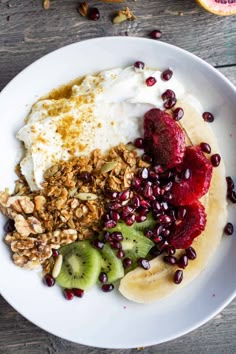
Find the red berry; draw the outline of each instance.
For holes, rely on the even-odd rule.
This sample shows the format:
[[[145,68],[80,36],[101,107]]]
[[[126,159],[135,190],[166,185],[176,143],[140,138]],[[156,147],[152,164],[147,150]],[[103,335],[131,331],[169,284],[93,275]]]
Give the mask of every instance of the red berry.
[[[204,120],[204,121],[209,122],[213,122],[214,121],[214,117],[212,113],[208,112],[204,112],[202,115],[202,116]]]
[[[88,17],[88,18],[94,21],[97,21],[100,17],[100,13],[98,9],[96,8],[92,8],[89,10]]]
[[[155,77],[148,77],[146,80],[146,85],[150,87],[156,84],[156,80]]]
[[[165,82],[166,81],[170,80],[173,74],[173,71],[170,69],[165,70],[162,74],[162,78]]]
[[[186,171],[186,169],[191,169],[191,176],[187,179],[183,178],[178,182],[173,182],[172,190],[171,190],[173,198],[172,199],[172,203],[175,205],[187,205],[206,194],[209,188],[212,176],[212,170],[213,170],[211,162],[207,159],[199,146],[193,146],[186,149],[184,160],[181,167],[182,171]]]
[[[168,168],[171,168],[182,162],[184,156],[185,148],[185,136],[182,130],[169,114],[159,109],[151,109],[145,114],[144,119],[144,129],[145,147],[145,151],[158,163],[164,165]]]
[[[78,297],[82,298],[84,294],[84,290],[83,289],[75,288],[73,289],[72,289],[75,296]]]
[[[69,289],[64,289],[64,296],[65,296],[67,300],[72,300],[74,298],[74,294],[73,290]]]
[[[204,231],[206,223],[206,215],[204,206],[199,202],[197,201],[192,204],[185,207],[187,211],[185,218],[181,222],[177,224],[173,224],[171,228],[171,232],[168,240],[169,244],[173,246],[177,249],[186,249],[191,246],[194,239],[198,236]]]
[[[151,37],[149,38],[156,39],[160,39],[162,35],[162,32],[159,30],[152,30],[154,31],[150,32],[149,36]]]

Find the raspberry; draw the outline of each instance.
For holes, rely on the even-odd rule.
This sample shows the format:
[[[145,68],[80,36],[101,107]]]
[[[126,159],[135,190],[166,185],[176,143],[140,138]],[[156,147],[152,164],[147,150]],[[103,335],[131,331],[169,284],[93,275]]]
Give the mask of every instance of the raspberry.
[[[180,222],[176,224],[172,227],[170,235],[168,240],[169,244],[178,249],[178,248],[183,249],[187,249],[192,243],[195,238],[200,235],[205,228],[206,222],[206,215],[204,206],[198,201],[197,201],[192,204],[185,206],[186,210],[187,210],[185,218]]]
[[[213,170],[211,162],[207,159],[199,146],[193,146],[187,148],[183,162],[180,168],[182,172],[182,177],[179,182],[174,182],[172,188],[171,192],[173,196],[172,200],[172,204],[177,205],[187,205],[202,197],[205,193],[206,194],[209,188],[212,176],[212,170]],[[186,170],[190,170],[190,174],[188,179],[184,175]]]
[[[163,165],[167,168],[171,168],[181,163],[183,159],[185,150],[185,136],[182,130],[169,114],[159,109],[151,109],[145,114],[144,119],[144,148],[145,152],[152,156],[155,162],[159,164]]]

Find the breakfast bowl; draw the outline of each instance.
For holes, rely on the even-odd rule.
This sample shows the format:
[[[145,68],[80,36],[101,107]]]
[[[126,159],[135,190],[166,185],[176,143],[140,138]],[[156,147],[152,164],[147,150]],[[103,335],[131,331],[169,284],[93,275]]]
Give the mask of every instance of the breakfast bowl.
[[[0,245],[1,266],[0,271],[0,292],[7,302],[32,323],[57,336],[81,344],[104,348],[128,348],[148,346],[165,342],[181,336],[199,327],[211,319],[234,299],[236,292],[236,276],[234,270],[236,266],[236,242],[234,237],[224,235],[217,249],[211,257],[205,269],[190,283],[168,296],[149,303],[134,302],[122,296],[117,289],[107,293],[101,292],[99,287],[94,287],[81,298],[77,298],[72,301],[66,301],[59,286],[48,287],[43,284],[42,269],[28,270],[16,266],[12,261],[9,249],[4,242],[4,231],[2,231],[2,241]],[[57,50],[38,60],[23,71],[7,85],[0,95],[0,105],[3,118],[0,141],[2,145],[1,163],[2,169],[0,190],[7,188],[12,192],[16,178],[14,168],[22,159],[25,153],[22,146],[15,136],[22,128],[33,104],[43,97],[49,97],[52,90],[82,77],[90,77],[101,72],[122,68],[133,67],[134,63],[141,62],[147,67],[157,69],[163,73],[169,68],[184,89],[183,94],[197,105],[199,101],[205,112],[212,112],[215,118],[211,125],[219,147],[221,157],[225,164],[226,176],[235,176],[235,160],[233,154],[235,147],[236,124],[235,120],[236,110],[235,104],[236,94],[235,88],[226,78],[204,61],[181,49],[162,42],[138,38],[118,37],[109,37],[90,40],[73,44]],[[228,201],[228,221],[235,224],[236,214],[234,204]],[[112,128],[106,127],[102,135],[117,134],[111,123]],[[124,125],[122,132],[132,130],[132,125],[126,124],[124,116],[122,118]],[[119,101],[124,93],[127,81],[118,92]],[[215,223],[221,218],[221,210],[219,206],[219,215],[215,214]],[[48,136],[45,126],[40,133],[44,137]],[[7,220],[1,215],[2,228]],[[127,137],[134,138],[131,133]],[[223,206],[226,198],[222,198]],[[20,139],[25,141],[21,134]],[[208,245],[210,251],[212,245]]]

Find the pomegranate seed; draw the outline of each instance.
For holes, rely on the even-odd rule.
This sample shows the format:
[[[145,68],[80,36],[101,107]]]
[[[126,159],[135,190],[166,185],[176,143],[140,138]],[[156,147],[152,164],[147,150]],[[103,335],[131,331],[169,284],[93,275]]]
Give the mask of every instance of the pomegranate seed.
[[[162,236],[158,235],[160,236],[155,236],[153,239],[154,242],[157,243],[161,242],[163,240]]]
[[[110,243],[111,248],[114,249],[118,250],[122,249],[122,246],[120,242],[112,241]]]
[[[167,252],[168,256],[173,256],[175,254],[176,250],[173,246],[168,246],[166,249],[166,254]]]
[[[182,221],[185,217],[187,212],[186,208],[182,207],[179,207],[177,213],[177,219]]]
[[[173,279],[175,284],[180,284],[182,282],[183,278],[183,272],[182,270],[178,270],[174,273],[174,277]]]
[[[174,107],[177,101],[176,98],[171,98],[167,99],[164,103],[164,107],[167,109],[170,109]]]
[[[221,161],[221,156],[218,154],[213,154],[211,157],[211,162],[213,166],[214,167],[220,166],[219,165]]]
[[[125,255],[124,251],[122,250],[118,250],[116,256],[118,257],[116,258],[122,259]]]
[[[134,141],[134,145],[136,148],[143,149],[144,145],[144,141],[143,138],[136,138]]]
[[[103,284],[101,288],[103,292],[110,292],[114,289],[114,285],[112,284]]]
[[[139,212],[140,210],[142,214],[143,208],[148,209],[151,207],[150,203],[149,202],[145,200],[141,200],[140,203],[140,204],[142,208],[139,208]],[[148,210],[145,210],[144,213],[148,212]]]
[[[58,257],[59,253],[59,251],[55,249],[52,249],[52,253],[53,257]]]
[[[173,112],[173,117],[175,121],[179,121],[184,115],[184,111],[183,109],[179,107],[180,108],[176,108]]]
[[[118,232],[114,232],[111,234],[111,238],[116,241],[119,242],[123,240],[123,236],[122,233],[117,231]]]
[[[124,268],[129,268],[132,264],[132,260],[131,259],[127,257],[128,258],[124,258],[123,260],[123,264]]]
[[[127,205],[123,207],[122,210],[122,215],[123,217],[127,217],[128,216],[134,212],[134,208],[131,206]]]
[[[4,227],[4,231],[7,233],[10,233],[14,231],[15,229],[15,224],[14,220],[10,219],[7,219],[9,220],[5,223]]]
[[[106,273],[104,272],[102,272],[100,273],[98,278],[101,283],[106,283],[108,281],[108,277]]]
[[[144,62],[140,61],[136,61],[134,64],[134,68],[139,70],[136,71],[140,71],[143,70],[145,66]]]
[[[192,173],[190,169],[188,167],[184,172],[183,170],[182,177],[184,180],[189,180],[191,177]]]
[[[135,190],[139,190],[139,189],[141,185],[141,179],[137,178],[134,178],[132,181],[132,185]]]
[[[138,196],[134,196],[131,201],[131,204],[136,208],[140,207],[140,198]]]
[[[120,218],[120,217],[119,213],[115,211],[111,211],[110,214],[111,220],[113,220],[117,222]]]
[[[104,224],[107,229],[113,228],[117,225],[116,221],[112,220],[106,220]]]
[[[163,168],[159,165],[155,165],[157,166],[153,166],[153,170],[158,174],[163,172]]]
[[[44,277],[44,279],[46,283],[47,286],[50,287],[54,286],[55,282],[55,280],[52,276],[51,274],[47,273]]]
[[[148,238],[154,237],[153,236],[153,231],[149,229],[148,229],[144,231],[144,235]]]
[[[82,289],[77,288],[73,288],[72,290],[75,296],[81,298],[82,298],[84,294],[84,290]]]
[[[125,222],[127,226],[132,226],[134,224],[135,220],[135,215],[131,215],[125,218]]]
[[[226,177],[227,187],[228,191],[232,191],[234,188],[234,184],[233,179],[229,176]]]
[[[186,249],[186,255],[188,259],[192,260],[196,259],[197,255],[195,249],[192,247],[190,247]]]
[[[150,87],[156,84],[156,78],[154,77],[148,77],[146,80],[146,85]]]
[[[149,155],[145,153],[142,155],[142,160],[148,163],[152,163],[152,157]]]
[[[139,223],[142,222],[146,221],[147,217],[147,215],[136,215],[135,220],[135,221]]]
[[[150,32],[149,37],[153,39],[156,39],[157,40],[161,38],[162,34],[163,33],[159,30],[154,30]]]
[[[119,197],[120,201],[125,201],[129,199],[130,195],[130,190],[126,190],[124,191],[119,193]]]
[[[161,209],[160,203],[157,201],[153,201],[152,203],[152,207],[154,211],[160,211]]]
[[[167,203],[165,202],[161,202],[160,206],[161,204],[161,211],[167,211],[169,208]]]
[[[228,222],[225,227],[224,229],[224,233],[227,235],[232,235],[234,231],[234,227],[233,224]]]
[[[105,234],[103,236],[104,242],[109,242],[111,239],[111,234],[107,231],[103,233]]]
[[[94,7],[92,9],[91,7],[88,14],[88,18],[94,21],[97,21],[100,17],[100,13],[98,9]]]
[[[74,296],[73,290],[69,289],[64,289],[64,295],[67,300],[71,300],[75,297]]]
[[[150,269],[150,264],[148,260],[144,258],[139,258],[137,261],[138,265],[144,269],[146,270]]]
[[[168,237],[170,234],[170,230],[168,229],[163,229],[162,233],[160,234],[164,237]]]
[[[145,198],[148,198],[153,195],[153,191],[151,186],[150,185],[146,185],[144,188],[143,193]]]
[[[117,202],[113,202],[115,203],[110,203],[108,206],[109,209],[112,210],[119,210],[117,209],[121,208],[121,204]]]
[[[156,237],[160,235],[162,232],[164,228],[164,226],[162,225],[155,227],[153,233],[154,233],[154,237],[155,235]]]
[[[181,268],[186,268],[188,264],[188,257],[186,255],[182,255],[178,261],[178,266]]]
[[[153,181],[155,182],[159,180],[159,176],[156,172],[152,171],[149,171],[149,178]]]
[[[173,71],[170,69],[165,70],[162,74],[162,79],[165,81],[169,81],[173,75]]]
[[[160,190],[161,190],[159,186],[158,185],[154,185],[153,188],[153,193],[155,197],[156,195],[156,197],[160,195]]]
[[[94,240],[92,243],[93,246],[98,249],[103,249],[104,245],[104,242],[103,242],[99,240]]]
[[[169,191],[172,187],[173,183],[171,181],[164,186],[163,187],[164,191]]]
[[[87,172],[82,172],[76,176],[84,182],[90,182],[91,180],[91,174]]]
[[[177,261],[176,257],[172,256],[166,256],[162,259],[164,259],[164,262],[169,264],[174,265],[178,262]]]
[[[204,112],[202,115],[202,116],[204,120],[205,121],[210,123],[214,121],[214,117],[212,113],[208,112]]]
[[[176,98],[175,92],[169,89],[167,89],[162,95],[162,100],[165,101],[171,98],[173,99]]]
[[[233,191],[229,192],[227,195],[230,200],[232,203],[236,203],[236,193],[233,189]]]
[[[207,143],[201,142],[200,145],[201,150],[206,153],[209,154],[211,153],[211,146]]]
[[[172,222],[171,218],[167,215],[163,214],[165,215],[161,215],[158,220],[158,223],[163,224],[168,224]]]

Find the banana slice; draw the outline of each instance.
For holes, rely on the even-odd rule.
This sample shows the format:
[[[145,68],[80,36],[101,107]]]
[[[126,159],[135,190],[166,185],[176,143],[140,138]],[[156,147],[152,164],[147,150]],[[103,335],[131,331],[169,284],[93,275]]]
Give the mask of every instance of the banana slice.
[[[157,257],[150,262],[151,266],[149,270],[145,270],[138,268],[130,272],[121,280],[119,290],[126,298],[135,302],[146,303],[158,300],[171,294],[187,284],[195,278],[205,267],[219,245],[227,218],[226,186],[225,177],[225,167],[222,159],[220,165],[213,169],[213,175],[210,188],[208,194],[201,198],[201,202],[205,207],[207,215],[207,222],[205,231],[198,237],[194,241],[192,245],[196,251],[197,257],[194,261],[190,261],[188,266],[184,271],[184,278],[181,284],[177,285],[173,282],[173,277],[177,267],[168,265],[163,261],[162,257]],[[216,138],[208,123],[204,122],[200,114],[185,102],[182,101],[177,104],[184,109],[185,114],[179,123],[186,134],[186,140],[191,142],[191,144],[199,144],[202,142],[210,143],[213,154],[219,152]],[[184,251],[179,250],[177,255]]]

